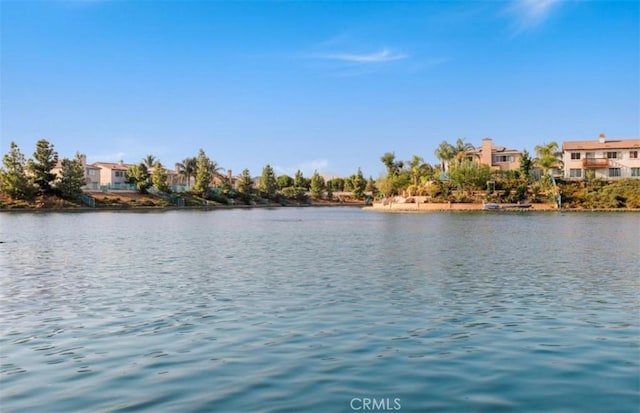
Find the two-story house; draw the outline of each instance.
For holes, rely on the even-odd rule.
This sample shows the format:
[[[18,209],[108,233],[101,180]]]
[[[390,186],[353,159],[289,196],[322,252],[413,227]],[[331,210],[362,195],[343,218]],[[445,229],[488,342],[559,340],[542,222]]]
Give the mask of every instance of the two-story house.
[[[106,186],[113,189],[124,189],[128,186],[127,183],[126,171],[130,165],[121,161],[117,163],[101,162],[95,162],[92,166],[99,169],[99,182],[100,186]]]
[[[564,178],[574,180],[584,179],[589,177],[610,180],[625,178],[640,178],[640,139],[608,139],[602,132],[597,140],[583,141],[564,141],[562,147],[564,166]]]
[[[494,146],[491,138],[484,138],[481,146],[470,151],[466,154],[472,159],[476,161],[481,165],[486,165],[493,169],[498,169],[502,171],[515,170],[519,169],[520,165],[521,152],[517,150],[495,145]]]

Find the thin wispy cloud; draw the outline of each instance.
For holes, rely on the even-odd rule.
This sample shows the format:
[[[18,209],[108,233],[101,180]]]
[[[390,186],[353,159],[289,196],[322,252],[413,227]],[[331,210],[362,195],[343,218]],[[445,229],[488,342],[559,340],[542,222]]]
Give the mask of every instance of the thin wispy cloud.
[[[329,53],[315,56],[321,59],[332,60],[350,63],[359,63],[363,64],[372,63],[382,63],[406,59],[408,56],[404,54],[392,51],[386,48],[376,52],[366,54],[344,53]]]
[[[513,15],[515,19],[514,25],[516,32],[520,32],[528,30],[541,25],[557,10],[562,3],[562,0],[514,0],[511,4],[508,9],[509,14]]]

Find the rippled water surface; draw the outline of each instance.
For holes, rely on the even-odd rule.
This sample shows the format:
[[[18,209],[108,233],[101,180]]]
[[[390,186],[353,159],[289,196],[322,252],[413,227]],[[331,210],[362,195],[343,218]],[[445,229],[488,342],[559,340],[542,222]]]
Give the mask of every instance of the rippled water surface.
[[[273,210],[182,211],[155,213],[94,213],[0,214],[0,411],[86,411],[347,412],[363,408],[367,398],[388,410],[450,412],[487,411],[637,412],[640,406],[639,214],[553,213],[438,213],[418,215],[379,214],[348,208],[290,208]]]

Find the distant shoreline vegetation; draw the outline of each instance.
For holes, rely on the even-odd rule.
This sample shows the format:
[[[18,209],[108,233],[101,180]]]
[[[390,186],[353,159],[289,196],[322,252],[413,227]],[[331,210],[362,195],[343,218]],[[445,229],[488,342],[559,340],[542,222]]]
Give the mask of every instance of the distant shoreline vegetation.
[[[27,159],[13,141],[3,158],[0,170],[0,210],[30,209],[103,209],[303,205],[364,205],[376,200],[399,196],[408,197],[419,196],[427,203],[557,203],[563,209],[640,209],[640,179],[627,178],[609,181],[587,176],[581,181],[566,181],[552,174],[552,170],[562,164],[556,142],[536,146],[536,158],[530,158],[528,152],[523,150],[518,170],[496,170],[469,159],[468,154],[473,147],[459,138],[455,145],[444,142],[434,151],[441,164],[434,167],[415,154],[410,161],[397,160],[393,152],[384,153],[380,159],[387,172],[376,179],[364,177],[360,168],[349,177],[326,179],[316,171],[309,179],[298,170],[294,176],[277,175],[268,163],[259,177],[253,177],[247,168],[237,177],[227,173],[201,149],[195,157],[187,158],[168,171],[154,155],[148,155],[138,164],[120,164],[120,171],[114,175],[122,178],[115,191],[111,186],[94,184],[91,188],[90,170],[100,170],[96,165],[86,165],[86,157],[78,152],[73,159],[60,159],[53,145],[43,138],[37,142],[32,158]]]

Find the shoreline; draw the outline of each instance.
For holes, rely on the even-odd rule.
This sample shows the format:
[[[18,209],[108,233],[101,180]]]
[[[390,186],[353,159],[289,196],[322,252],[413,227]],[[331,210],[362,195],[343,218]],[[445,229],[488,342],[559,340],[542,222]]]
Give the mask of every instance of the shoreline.
[[[240,209],[269,209],[292,208],[333,208],[338,207],[359,208],[364,211],[398,214],[444,213],[467,213],[471,212],[490,213],[523,213],[554,212],[561,213],[565,212],[588,213],[606,212],[621,213],[640,213],[640,208],[559,208],[542,204],[534,204],[529,208],[514,208],[484,209],[482,204],[448,204],[444,203],[422,204],[418,207],[407,207],[413,204],[397,204],[390,206],[375,205],[366,207],[363,203],[321,203],[319,204],[295,204],[283,205],[279,204],[257,205],[225,205],[191,206],[180,207],[176,206],[163,206],[103,207],[98,208],[82,207],[48,208],[1,208],[0,213],[31,213],[38,214],[47,213],[126,212],[138,213],[180,211],[210,211]]]
[[[363,211],[389,213],[438,213],[447,212],[451,213],[462,212],[510,213],[552,212],[640,212],[640,209],[634,208],[559,208],[554,204],[530,204],[531,206],[527,208],[523,208],[519,207],[515,204],[499,204],[499,209],[485,209],[483,204],[472,203],[391,203],[386,205],[377,203],[371,206],[362,207]]]
[[[267,209],[290,208],[302,208],[317,207],[321,208],[336,207],[355,207],[362,208],[365,203],[343,203],[293,204],[286,205],[278,204],[237,205],[215,205],[185,206],[183,207],[175,206],[109,206],[92,208],[90,207],[53,207],[49,208],[45,207],[37,208],[0,208],[0,213],[46,213],[57,212],[61,213],[88,212],[146,212],[183,211],[208,211],[238,209]]]

